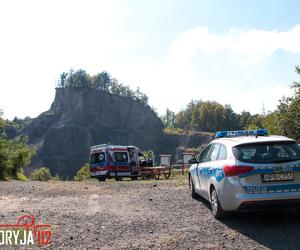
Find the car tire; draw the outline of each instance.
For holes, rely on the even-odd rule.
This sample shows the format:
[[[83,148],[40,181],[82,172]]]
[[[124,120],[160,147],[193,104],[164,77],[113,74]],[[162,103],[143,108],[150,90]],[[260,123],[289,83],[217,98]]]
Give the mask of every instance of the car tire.
[[[219,220],[225,217],[227,213],[223,210],[221,205],[219,201],[217,193],[214,187],[211,188],[210,197],[210,201],[211,205],[212,213],[215,218]]]
[[[123,177],[118,176],[114,178],[116,179],[114,180],[118,181],[122,181]]]
[[[106,177],[98,177],[98,181],[103,182],[106,180]]]
[[[195,190],[192,178],[191,177],[190,175],[189,177],[189,186],[191,193],[192,198],[196,198],[200,196],[195,192]]]
[[[137,180],[139,178],[137,176],[133,176],[132,178],[131,176],[131,180]]]

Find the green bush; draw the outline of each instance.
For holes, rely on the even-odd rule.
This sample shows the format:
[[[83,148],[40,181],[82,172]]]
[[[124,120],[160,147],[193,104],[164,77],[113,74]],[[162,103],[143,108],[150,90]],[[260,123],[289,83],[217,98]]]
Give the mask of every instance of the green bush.
[[[47,168],[45,167],[41,167],[43,168],[37,169],[35,171],[31,173],[30,178],[31,180],[36,181],[47,181],[51,179],[52,178],[50,172],[51,171]]]
[[[77,173],[74,177],[74,180],[77,181],[82,181],[90,178],[89,168],[89,164],[87,163],[85,163],[84,166],[82,166],[80,170],[79,169]]]
[[[62,177],[60,177],[57,173],[55,176],[51,177],[51,180],[56,181],[62,181]]]
[[[17,180],[24,181],[28,181],[28,179],[26,175],[23,174],[25,173],[18,172],[17,175]]]

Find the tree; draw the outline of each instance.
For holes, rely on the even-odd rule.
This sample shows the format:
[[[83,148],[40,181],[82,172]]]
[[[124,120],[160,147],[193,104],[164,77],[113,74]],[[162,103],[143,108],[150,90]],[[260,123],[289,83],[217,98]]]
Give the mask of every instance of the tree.
[[[177,114],[175,120],[175,126],[176,128],[187,129],[190,125],[190,120],[188,115],[186,111],[184,110],[183,110],[178,113]]]
[[[146,106],[148,105],[148,99],[149,99],[147,95],[142,93],[141,93],[137,101],[142,104]]]
[[[27,138],[20,139],[22,138],[17,138],[13,140],[9,140],[4,133],[0,132],[0,179],[4,179],[10,176],[18,180],[18,174],[22,173],[25,166],[30,163],[31,157],[35,154],[35,149],[31,149],[27,144]],[[1,117],[2,113],[0,109],[0,131],[2,131],[6,123]],[[19,121],[22,125],[26,119],[23,120],[15,118],[13,123],[18,123]]]
[[[174,126],[176,117],[175,112],[172,111],[167,108],[166,111],[165,115],[162,116],[162,120],[166,128],[173,128]]]
[[[108,92],[109,90],[110,85],[111,81],[111,77],[108,72],[104,71],[102,71],[102,72],[92,77],[91,78],[91,86],[96,89]]]
[[[91,86],[91,82],[88,75],[85,70],[81,69],[79,69],[73,73],[72,80],[74,88],[75,87],[89,87]]]
[[[264,128],[268,129],[269,133],[274,135],[278,135],[282,134],[282,131],[280,131],[279,124],[279,114],[277,110],[271,113],[270,113],[265,117],[263,125]]]
[[[199,126],[200,130],[210,132],[214,132],[219,130],[223,130],[225,122],[225,118],[224,113],[225,115],[225,110],[223,106],[217,102],[207,101],[208,102],[204,102],[200,103],[199,109],[199,120],[200,118]]]
[[[229,104],[225,104],[224,109],[224,119],[225,117],[224,126],[224,130],[234,130],[239,129],[239,122],[237,114],[234,112]]]
[[[252,119],[252,116],[250,112],[242,111],[240,115],[238,115],[239,125],[240,129],[247,129],[251,123]]]
[[[264,123],[265,119],[264,115],[256,114],[251,117],[251,121],[249,125],[248,124],[247,129],[251,130],[252,129],[259,129],[264,127]]]
[[[278,123],[279,129],[283,134],[287,136],[295,139],[300,142],[300,86],[298,85],[292,85],[295,90],[294,96],[290,97],[284,97],[282,98],[278,107],[279,112],[278,114],[279,118],[279,122]]]
[[[121,95],[120,84],[119,84],[117,79],[113,78],[111,80],[109,91],[109,93],[119,95]]]
[[[60,75],[59,81],[58,79],[57,87],[59,88],[63,88],[67,86],[67,83],[68,73],[64,72]]]
[[[280,104],[278,106],[278,125],[279,129],[283,134],[287,136],[295,139],[300,142],[300,83],[298,82],[294,82],[291,87],[292,88],[294,89],[294,95],[291,97],[284,97],[280,100]],[[298,65],[296,68],[296,72],[300,75],[300,69]]]
[[[16,139],[8,141],[8,156],[9,170],[10,174],[13,178],[17,179],[17,173],[19,172],[23,172],[24,167],[29,164],[31,159],[34,155],[36,151],[34,150],[36,149],[31,149],[27,144],[27,138],[16,138]]]

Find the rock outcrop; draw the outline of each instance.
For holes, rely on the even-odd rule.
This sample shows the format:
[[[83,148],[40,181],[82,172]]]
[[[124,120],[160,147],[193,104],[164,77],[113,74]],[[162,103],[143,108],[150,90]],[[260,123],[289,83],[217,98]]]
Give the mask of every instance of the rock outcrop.
[[[186,132],[182,134],[167,134],[162,131],[164,127],[161,121],[151,109],[129,98],[110,94],[102,91],[85,88],[69,88],[57,88],[55,99],[49,110],[43,113],[33,120],[19,132],[18,136],[27,136],[29,139],[29,144],[36,147],[37,153],[33,159],[31,164],[26,170],[27,174],[34,169],[43,166],[49,168],[53,174],[70,178],[74,176],[80,167],[85,163],[89,161],[89,149],[92,145],[108,143],[122,145],[134,145],[143,150],[153,149],[156,155],[162,153],[173,154],[175,158],[179,158],[181,153],[184,148],[191,147],[197,148],[203,144],[207,143],[211,138],[208,133],[196,132]]]
[[[153,149],[158,153],[161,149],[163,134],[163,125],[161,121],[150,108],[136,102],[129,98],[119,96],[96,90],[84,88],[60,88],[56,90],[55,99],[51,106],[50,110],[41,114],[20,132],[21,136],[28,136],[30,144],[37,148],[37,156],[33,159],[31,168],[44,166],[49,168],[53,174],[72,177],[81,166],[89,160],[89,149],[92,145],[105,143],[129,145],[135,145],[142,149]]]

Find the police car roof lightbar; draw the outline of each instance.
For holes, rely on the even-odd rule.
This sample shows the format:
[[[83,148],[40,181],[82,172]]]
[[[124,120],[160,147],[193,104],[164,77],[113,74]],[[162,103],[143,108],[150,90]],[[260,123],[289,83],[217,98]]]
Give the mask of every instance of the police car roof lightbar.
[[[215,134],[215,138],[233,137],[242,136],[264,136],[268,135],[268,130],[266,129],[260,129],[256,130],[246,130],[228,131],[219,131]]]

